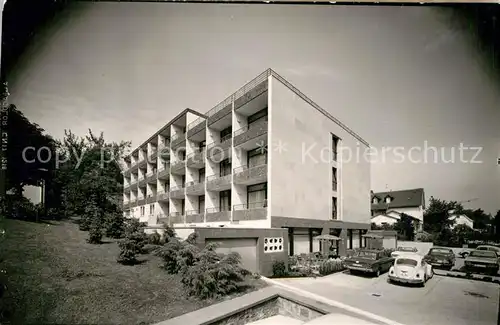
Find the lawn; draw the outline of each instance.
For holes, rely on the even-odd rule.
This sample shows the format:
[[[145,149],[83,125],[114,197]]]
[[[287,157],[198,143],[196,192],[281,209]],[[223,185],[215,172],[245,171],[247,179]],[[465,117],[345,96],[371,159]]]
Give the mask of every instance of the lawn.
[[[142,256],[144,263],[133,266],[123,266],[116,262],[119,250],[116,241],[106,239],[103,245],[93,245],[86,243],[87,233],[79,231],[77,225],[71,222],[32,223],[23,221],[5,220],[6,237],[1,243],[0,266],[6,273],[8,290],[0,301],[0,310],[7,310],[8,316],[13,324],[43,323],[74,324],[148,324],[162,321],[212,304],[217,301],[201,301],[186,297],[178,276],[170,275],[158,267],[161,261],[157,257],[149,255]],[[247,283],[251,289],[246,292],[264,287],[265,283],[261,280],[248,278]]]

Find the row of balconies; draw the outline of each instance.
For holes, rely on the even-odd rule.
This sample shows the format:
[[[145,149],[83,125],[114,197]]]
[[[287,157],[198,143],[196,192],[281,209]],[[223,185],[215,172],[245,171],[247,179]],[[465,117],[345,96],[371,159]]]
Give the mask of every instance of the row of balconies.
[[[188,210],[183,213],[179,212],[172,212],[167,215],[161,214],[157,216],[157,224],[164,223],[168,224],[179,223],[183,223],[190,224],[194,223],[217,222],[242,221],[257,220],[265,220],[267,217],[267,201],[262,202],[256,202],[249,204],[234,205],[232,210],[229,208],[223,208],[215,207],[204,209],[204,211],[194,210]]]
[[[186,163],[188,167],[199,168],[205,164],[204,157],[205,155],[209,159],[217,159],[221,157],[221,155],[227,155],[231,146],[237,147],[244,145],[250,141],[263,136],[267,134],[268,126],[268,120],[263,120],[261,121],[244,127],[234,132],[234,139],[231,143],[232,136],[229,135],[221,139],[220,141],[211,143],[207,145],[206,149],[197,150],[186,157],[186,160],[180,160],[172,164],[172,169],[176,169],[184,167]],[[147,167],[147,162],[156,161],[159,152],[155,150],[147,159],[143,159],[130,166],[130,168],[123,173],[126,177],[138,169]],[[170,144],[173,151],[185,145],[186,138],[185,134],[172,137]]]
[[[172,198],[172,192],[181,192],[184,196],[184,192],[188,195],[197,195],[198,193],[202,194],[205,189],[204,185],[206,182],[208,191],[222,191],[230,188],[231,184],[231,174],[222,176],[216,175],[207,176],[203,181],[190,181],[178,187],[169,189]],[[259,183],[265,181],[267,178],[267,164],[263,164],[261,165],[252,167],[242,166],[233,169],[233,183],[240,185],[249,185]],[[155,174],[152,174],[136,182],[124,186],[124,191],[129,192],[132,186],[137,184],[137,187],[145,187],[146,183],[156,184]],[[165,174],[169,174],[167,170]],[[160,178],[159,173],[157,178]]]

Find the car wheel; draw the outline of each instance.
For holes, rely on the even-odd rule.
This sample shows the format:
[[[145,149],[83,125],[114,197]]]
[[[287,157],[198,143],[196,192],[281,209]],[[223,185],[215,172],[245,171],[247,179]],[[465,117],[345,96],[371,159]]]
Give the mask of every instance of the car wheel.
[[[434,274],[434,269],[431,267],[430,275],[429,278],[432,278]]]
[[[379,277],[381,274],[380,268],[378,269],[377,269],[375,273],[375,277]]]

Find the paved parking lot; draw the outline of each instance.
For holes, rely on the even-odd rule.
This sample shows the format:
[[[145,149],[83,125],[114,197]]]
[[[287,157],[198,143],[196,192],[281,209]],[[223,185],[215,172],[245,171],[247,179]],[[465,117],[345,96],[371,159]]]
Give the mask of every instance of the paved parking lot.
[[[374,313],[406,325],[434,325],[438,324],[461,325],[488,325],[497,324],[500,286],[496,284],[434,275],[423,288],[394,285],[387,282],[387,274],[375,278],[352,275],[345,273],[339,273],[330,276],[314,279],[283,279],[279,281],[291,286]]]

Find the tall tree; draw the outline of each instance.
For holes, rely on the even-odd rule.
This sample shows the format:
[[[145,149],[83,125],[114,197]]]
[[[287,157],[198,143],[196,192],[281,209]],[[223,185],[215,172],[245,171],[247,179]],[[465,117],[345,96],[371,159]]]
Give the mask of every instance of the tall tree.
[[[410,216],[406,214],[402,213],[400,218],[396,223],[394,226],[394,230],[396,230],[401,238],[405,240],[413,241],[415,236],[415,234],[414,219]]]
[[[431,233],[443,233],[447,232],[454,223],[454,221],[449,219],[450,215],[450,211],[463,210],[463,206],[459,203],[455,201],[448,201],[437,199],[431,196],[429,201],[429,205],[424,213],[424,230]]]

